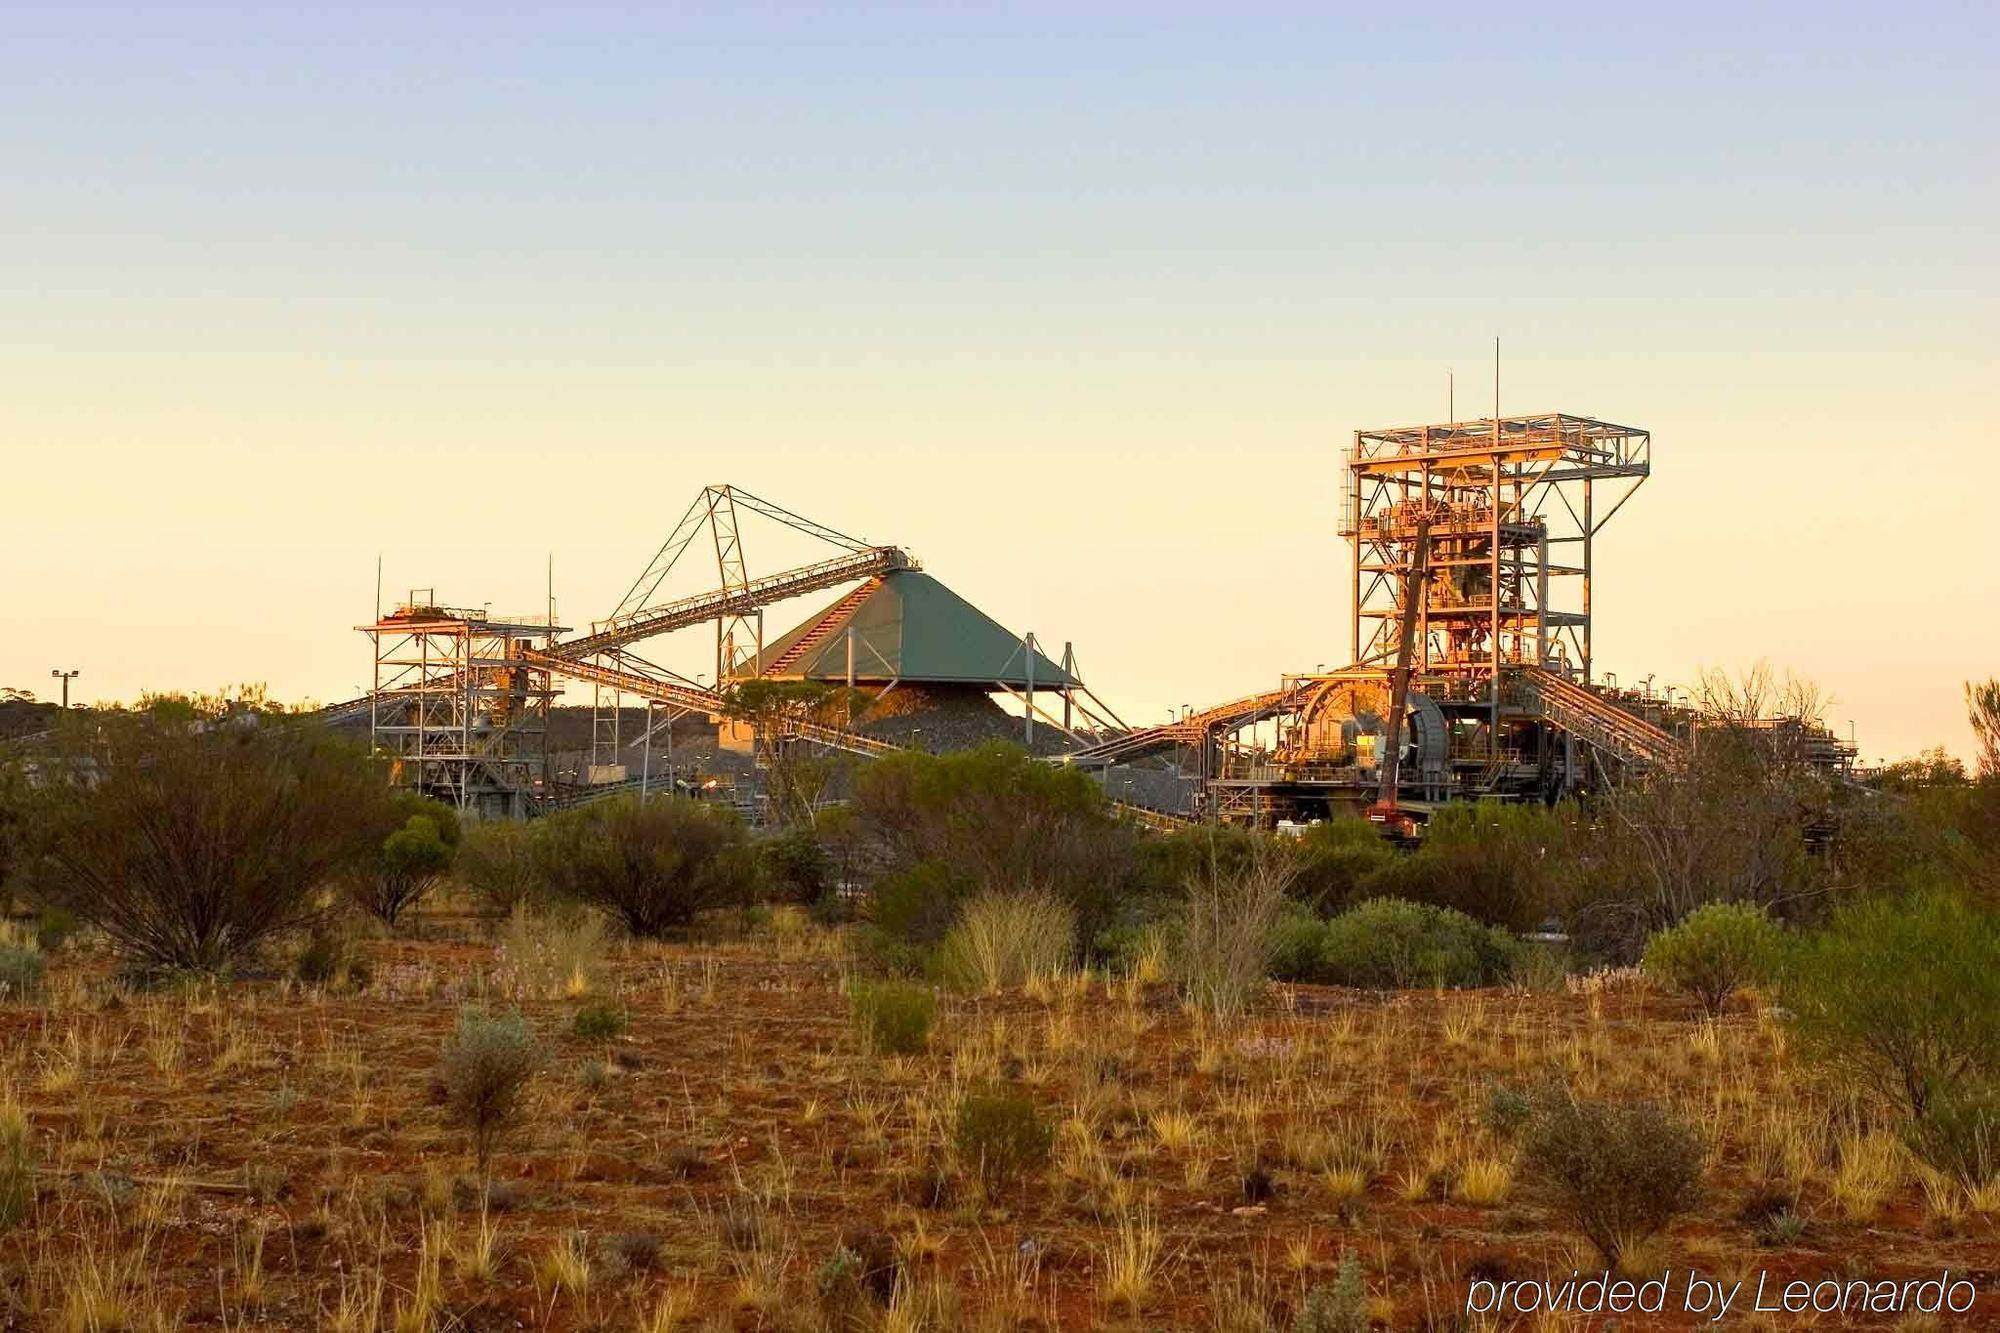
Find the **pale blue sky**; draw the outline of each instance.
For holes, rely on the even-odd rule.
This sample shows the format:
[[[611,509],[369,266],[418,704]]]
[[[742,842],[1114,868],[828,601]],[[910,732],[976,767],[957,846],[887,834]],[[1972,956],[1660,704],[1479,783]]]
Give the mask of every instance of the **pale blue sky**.
[[[2000,575],[1992,558],[1996,19],[1984,5],[1683,7],[1634,20],[1598,5],[1535,9],[1441,6],[1404,20],[1279,9],[739,10],[356,8],[326,14],[246,7],[10,7],[0,22],[0,453],[10,479],[0,555],[11,569],[0,683],[39,686],[60,656],[93,695],[261,678],[285,695],[340,695],[362,678],[374,568],[464,602],[533,606],[551,547],[568,618],[602,615],[700,484],[727,479],[872,538],[912,544],[930,568],[1011,626],[1076,641],[1097,687],[1136,715],[1227,695],[1346,652],[1344,553],[1332,530],[1340,451],[1353,428],[1442,416],[1446,367],[1458,369],[1462,415],[1487,409],[1489,337],[1505,338],[1504,408],[1584,411],[1653,428],[1659,474],[1605,536],[1599,657],[1627,676],[1770,658],[1825,681],[1874,756],[1962,738],[1957,680],[2000,670]]]

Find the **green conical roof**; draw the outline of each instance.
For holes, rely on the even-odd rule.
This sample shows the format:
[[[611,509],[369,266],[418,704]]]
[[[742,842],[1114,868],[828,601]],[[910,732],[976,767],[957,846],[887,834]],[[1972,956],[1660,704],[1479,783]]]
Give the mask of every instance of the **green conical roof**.
[[[889,573],[837,601],[767,646],[755,666],[760,675],[770,666],[774,678],[845,682],[848,670],[848,631],[853,630],[853,679],[868,682],[949,683],[1026,688],[1030,682],[1025,642],[926,573],[905,570]],[[1051,690],[1080,683],[1040,652],[1033,653],[1032,685]],[[794,646],[816,635],[805,649],[793,656]]]

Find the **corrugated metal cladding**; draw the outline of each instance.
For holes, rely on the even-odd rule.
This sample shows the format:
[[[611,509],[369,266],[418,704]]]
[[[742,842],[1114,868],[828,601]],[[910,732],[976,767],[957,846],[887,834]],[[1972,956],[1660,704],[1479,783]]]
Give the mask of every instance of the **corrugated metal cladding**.
[[[773,678],[845,682],[848,668],[848,630],[853,629],[853,669],[856,682],[1002,684],[1025,689],[1030,678],[1023,640],[929,575],[915,570],[888,573],[858,603],[844,607],[850,598],[839,599],[766,647],[758,665],[783,663]],[[1033,656],[1032,684],[1051,689],[1078,684],[1056,663],[1037,651]],[[796,643],[815,635],[817,640],[790,662],[783,661]]]

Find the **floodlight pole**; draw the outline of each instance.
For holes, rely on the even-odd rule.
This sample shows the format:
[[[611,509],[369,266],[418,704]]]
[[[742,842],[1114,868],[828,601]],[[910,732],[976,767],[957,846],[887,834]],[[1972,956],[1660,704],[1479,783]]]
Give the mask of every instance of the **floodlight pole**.
[[[61,679],[61,707],[66,712],[69,708],[69,681],[81,674],[79,669],[64,670],[60,669],[52,669],[50,673],[52,677]]]

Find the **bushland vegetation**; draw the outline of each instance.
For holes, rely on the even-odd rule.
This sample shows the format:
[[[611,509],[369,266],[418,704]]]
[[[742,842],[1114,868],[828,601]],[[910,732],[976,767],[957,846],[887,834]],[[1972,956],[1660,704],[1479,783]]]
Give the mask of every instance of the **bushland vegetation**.
[[[1441,813],[1416,851],[1395,849],[1360,819],[1329,821],[1292,840],[1210,828],[1149,835],[1123,822],[1089,779],[1001,745],[953,756],[903,755],[859,769],[841,808],[805,774],[772,831],[686,798],[602,802],[528,824],[484,824],[399,796],[368,756],[263,711],[178,702],[93,720],[51,757],[0,769],[0,847],[16,907],[0,951],[0,1245],[15,1263],[4,1317],[31,1327],[299,1326],[440,1329],[508,1319],[528,1327],[1398,1327],[1452,1324],[1466,1281],[1609,1264],[1629,1273],[1751,1265],[1794,1276],[1889,1234],[1896,1273],[1977,1268],[2000,1226],[2000,926],[1992,871],[2000,796],[2000,684],[1967,690],[1980,759],[1970,770],[1941,753],[1844,785],[1747,725],[1782,682],[1717,685],[1715,728],[1687,764],[1576,807],[1465,806]]]

